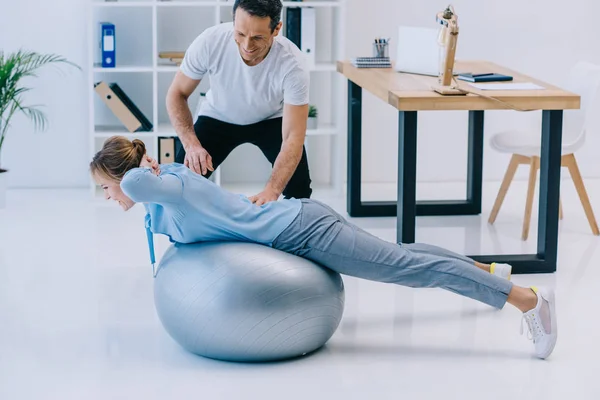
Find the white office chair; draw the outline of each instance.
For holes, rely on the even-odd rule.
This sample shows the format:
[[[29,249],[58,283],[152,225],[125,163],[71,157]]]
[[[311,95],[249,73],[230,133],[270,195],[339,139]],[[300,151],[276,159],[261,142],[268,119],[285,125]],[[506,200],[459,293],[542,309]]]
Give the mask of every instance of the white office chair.
[[[577,110],[565,110],[563,116],[563,133],[561,165],[567,168],[572,178],[594,236],[600,234],[596,220],[575,159],[574,152],[581,148],[585,141],[586,132],[591,129],[590,120],[593,115],[596,102],[600,97],[600,66],[586,62],[579,62],[570,71],[565,89],[581,96],[581,107]],[[541,132],[519,131],[505,131],[494,134],[491,139],[491,147],[500,152],[513,154],[503,180],[489,218],[489,224],[494,223],[511,182],[520,163],[530,165],[529,181],[522,232],[522,241],[527,239],[529,230],[534,193],[537,177],[537,171],[540,167]],[[559,216],[562,220],[562,204],[560,204]]]

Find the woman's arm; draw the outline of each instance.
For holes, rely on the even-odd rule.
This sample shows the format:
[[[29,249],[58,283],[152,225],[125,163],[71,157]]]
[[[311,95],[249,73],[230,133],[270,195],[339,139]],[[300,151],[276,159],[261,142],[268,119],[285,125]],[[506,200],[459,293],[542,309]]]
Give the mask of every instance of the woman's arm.
[[[166,202],[175,203],[180,201],[183,189],[183,183],[179,177],[173,174],[167,172],[159,176],[155,175],[150,168],[141,167],[132,169],[126,173],[120,185],[125,195],[135,202]]]

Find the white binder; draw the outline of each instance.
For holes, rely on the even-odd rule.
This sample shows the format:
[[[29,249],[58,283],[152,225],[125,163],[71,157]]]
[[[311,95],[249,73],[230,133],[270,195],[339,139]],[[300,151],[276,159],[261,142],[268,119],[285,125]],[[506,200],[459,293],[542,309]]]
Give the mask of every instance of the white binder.
[[[316,62],[315,54],[316,48],[316,10],[312,7],[302,7],[301,16],[301,50],[306,56],[308,65],[314,67]]]

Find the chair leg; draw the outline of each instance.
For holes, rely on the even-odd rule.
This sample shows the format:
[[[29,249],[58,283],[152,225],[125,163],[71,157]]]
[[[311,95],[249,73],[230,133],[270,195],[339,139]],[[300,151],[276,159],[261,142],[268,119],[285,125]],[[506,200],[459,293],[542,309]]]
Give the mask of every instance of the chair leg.
[[[584,185],[574,154],[564,155],[564,161],[569,171],[582,204],[593,234],[598,236],[600,233],[592,208],[591,204]]]
[[[488,221],[491,225],[494,223],[508,190],[510,185],[519,165],[523,163],[525,158],[528,162],[529,158],[524,156],[513,154],[512,156],[501,185],[496,199],[490,215]]]
[[[537,178],[537,171],[539,168],[540,157],[536,156],[531,157],[527,196],[522,232],[522,240],[527,240],[529,232],[533,202],[534,197]]]
[[[562,201],[559,197],[559,220],[562,220],[563,218],[563,212]]]

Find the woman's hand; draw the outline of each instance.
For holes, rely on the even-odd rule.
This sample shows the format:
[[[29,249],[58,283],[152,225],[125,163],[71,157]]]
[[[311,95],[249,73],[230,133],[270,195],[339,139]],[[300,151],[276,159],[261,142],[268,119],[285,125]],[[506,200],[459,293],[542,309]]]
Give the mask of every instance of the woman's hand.
[[[157,161],[151,157],[145,154],[140,163],[140,167],[143,167],[150,168],[154,174],[158,176],[160,173],[160,169],[159,165]]]

